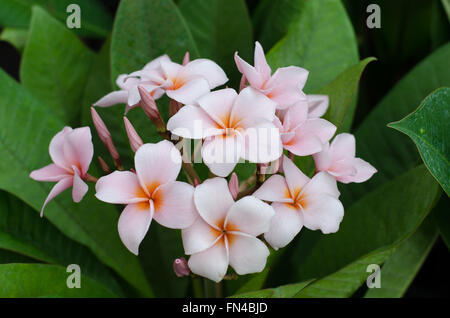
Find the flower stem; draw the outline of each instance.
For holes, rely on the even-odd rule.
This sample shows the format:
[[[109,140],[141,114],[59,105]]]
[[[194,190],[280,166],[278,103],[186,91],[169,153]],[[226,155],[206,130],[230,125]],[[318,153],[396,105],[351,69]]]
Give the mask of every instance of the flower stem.
[[[202,279],[199,277],[192,277],[192,281],[193,287],[194,297],[197,298],[203,298],[203,292],[202,283]]]

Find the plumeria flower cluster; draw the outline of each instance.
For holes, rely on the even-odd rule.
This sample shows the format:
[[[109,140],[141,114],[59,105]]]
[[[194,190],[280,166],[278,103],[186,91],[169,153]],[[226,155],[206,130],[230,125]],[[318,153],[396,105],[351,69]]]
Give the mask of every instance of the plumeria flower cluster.
[[[334,136],[337,127],[321,117],[326,113],[329,103],[327,95],[306,95],[303,91],[309,72],[300,67],[292,66],[280,68],[273,72],[267,62],[261,45],[256,42],[253,66],[235,54],[236,67],[243,74],[239,90],[226,87],[217,89],[228,81],[226,74],[215,62],[207,59],[190,60],[188,52],[180,65],[164,55],[151,61],[140,70],[118,76],[116,83],[120,90],[111,92],[96,102],[91,109],[92,118],[99,137],[109,152],[116,168],[113,172],[102,157],[97,158],[105,175],[97,179],[87,173],[94,153],[89,127],[75,128],[66,127],[51,140],[49,151],[53,163],[31,173],[30,177],[38,181],[57,182],[44,202],[42,212],[49,201],[71,186],[73,200],[78,203],[88,191],[87,181],[95,183],[96,198],[107,203],[124,205],[118,223],[118,233],[125,247],[134,254],[139,255],[139,247],[150,228],[152,220],[169,229],[180,229],[184,250],[189,259],[179,258],[173,263],[175,274],[180,277],[193,274],[218,282],[227,277],[231,267],[237,275],[259,272],[265,268],[270,246],[275,250],[285,247],[296,237],[303,227],[326,234],[337,232],[345,213],[336,183],[365,182],[376,172],[375,168],[356,156],[354,135],[344,133]],[[138,105],[155,125],[163,140],[155,143],[145,143],[125,115],[124,124],[134,156],[134,167],[124,168],[109,131],[94,107],[108,107],[116,104],[126,104],[125,114]],[[210,179],[201,180],[183,146],[183,153],[178,148],[180,137],[183,142],[194,140],[200,142],[199,155],[210,171]],[[311,178],[295,164],[295,156],[312,156],[317,168]],[[239,163],[256,163],[257,169],[253,175],[240,183],[234,170]],[[166,125],[156,101],[165,94],[170,98],[169,111],[170,117]],[[185,173],[187,182],[179,181],[182,169]]]

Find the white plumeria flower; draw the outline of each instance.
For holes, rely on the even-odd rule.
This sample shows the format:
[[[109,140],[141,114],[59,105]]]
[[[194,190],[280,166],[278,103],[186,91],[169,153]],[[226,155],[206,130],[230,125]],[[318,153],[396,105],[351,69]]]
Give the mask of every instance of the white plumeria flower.
[[[138,105],[140,101],[140,95],[138,90],[138,86],[142,86],[147,92],[149,92],[154,99],[160,98],[164,92],[152,79],[144,77],[138,77],[143,71],[162,74],[161,61],[170,62],[170,59],[166,54],[153,60],[144,66],[143,70],[129,74],[122,74],[118,76],[116,83],[120,90],[114,91],[106,95],[96,102],[93,106],[103,107],[107,107],[118,104],[126,104],[126,111],[130,110]]]
[[[193,104],[200,97],[208,93],[215,88],[226,83],[228,79],[221,67],[214,62],[208,59],[198,59],[191,61],[185,65],[182,65],[165,59],[160,61],[160,68],[149,68],[129,75],[138,76],[142,79],[154,83],[158,88],[162,90],[172,99],[183,104]]]
[[[248,196],[234,202],[225,179],[221,178],[213,178],[205,181],[195,188],[194,200],[199,216],[192,226],[182,230],[183,245],[186,254],[191,255],[188,264],[192,272],[217,282],[221,281],[227,272],[228,265],[231,265],[236,272],[241,275],[263,271],[270,252],[265,244],[255,237],[269,230],[270,220],[275,213],[271,206],[252,196]]]
[[[343,205],[338,199],[340,194],[337,188],[336,181],[331,175],[326,172],[320,172],[311,179],[302,173],[290,159],[284,156],[283,163],[283,168],[285,176],[277,175],[272,176],[252,195],[263,200],[273,202],[272,205],[275,211],[275,215],[272,219],[270,229],[264,236],[267,242],[275,249],[283,247],[290,243],[293,239],[300,231],[303,226],[312,230],[320,230],[325,234],[333,233],[338,231],[340,223],[343,219],[344,211]]]
[[[199,106],[189,105],[182,108],[168,120],[167,129],[174,134],[184,138],[199,139],[207,138],[202,147],[202,157],[205,163],[215,175],[225,177],[230,173],[241,158],[257,163],[265,163],[278,159],[282,153],[282,145],[279,130],[273,123],[276,104],[264,95],[251,87],[247,87],[237,94],[235,90],[229,88],[212,92],[200,98],[197,102]]]
[[[96,185],[96,197],[105,202],[117,204],[125,204],[126,206],[119,218],[118,229],[121,240],[130,251],[137,255],[139,246],[148,231],[151,222],[154,218],[158,223],[168,228],[179,229],[191,226],[197,217],[193,200],[194,187],[186,183],[177,181],[176,180],[181,168],[181,154],[171,142],[165,140],[155,144],[143,144],[135,153],[135,165],[136,173],[129,171],[116,171],[99,179]]]

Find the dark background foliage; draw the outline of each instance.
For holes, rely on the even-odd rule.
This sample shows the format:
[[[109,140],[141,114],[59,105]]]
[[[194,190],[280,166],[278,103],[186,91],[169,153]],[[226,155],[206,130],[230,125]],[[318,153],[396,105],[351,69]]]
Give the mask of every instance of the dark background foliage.
[[[357,36],[360,58],[374,56],[379,60],[369,65],[361,79],[358,98],[358,103],[353,128],[357,128],[361,121],[378,103],[394,85],[420,61],[450,39],[450,26],[440,0],[345,0],[344,2]],[[449,296],[448,287],[450,280],[446,273],[450,266],[449,251],[443,240],[439,237],[424,264],[405,295],[405,297],[436,297]],[[12,76],[18,80],[20,54],[12,45],[4,41],[0,41],[0,67]],[[381,29],[369,29],[366,25],[367,14],[366,9],[370,3],[377,3],[381,6],[382,25]],[[93,39],[84,39],[85,44],[98,52],[102,46],[103,40]],[[119,0],[102,0],[104,6],[114,15],[118,6]],[[246,0],[251,16],[260,0]],[[354,296],[363,295],[366,288],[364,284]],[[449,207],[449,198],[442,198],[440,204]]]

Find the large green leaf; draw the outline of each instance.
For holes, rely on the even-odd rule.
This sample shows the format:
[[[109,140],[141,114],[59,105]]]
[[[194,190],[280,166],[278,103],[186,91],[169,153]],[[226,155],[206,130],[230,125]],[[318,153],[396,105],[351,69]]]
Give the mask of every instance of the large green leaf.
[[[443,240],[446,244],[450,250],[450,215],[448,207],[450,206],[450,200],[448,196],[442,194],[442,196],[436,207],[433,212],[436,219],[436,222],[438,226],[440,234]]]
[[[231,83],[235,85],[239,84],[240,74],[235,65],[233,54],[238,51],[240,56],[248,61],[253,56],[252,27],[244,0],[180,0],[178,5],[191,31],[197,45],[201,57],[212,59],[223,68],[231,80]]]
[[[358,89],[359,80],[367,64],[375,60],[375,58],[369,57],[350,67],[338,76],[338,77],[318,91],[321,94],[329,95],[330,105],[324,117],[338,127],[338,131],[344,130],[345,131],[349,130],[350,126],[344,126],[344,120],[347,120],[346,123],[351,123],[354,113],[356,105],[355,100]],[[350,116],[349,120],[346,119]]]
[[[0,71],[0,91],[4,92],[0,96],[0,157],[0,188],[14,194],[35,209],[39,211],[52,185],[31,180],[28,174],[33,170],[39,168],[51,162],[47,153],[50,140],[64,125],[49,108],[34,99],[29,93],[2,71]],[[130,283],[148,296],[150,291],[141,268],[136,257],[123,246],[116,230],[118,217],[114,206],[103,203],[95,199],[93,195],[93,186],[80,204],[74,204],[68,192],[58,197],[47,206],[45,216],[60,230],[69,237],[89,247],[99,259],[111,267]]]
[[[16,298],[43,297],[115,297],[115,295],[96,282],[87,277],[82,275],[80,279],[81,284],[81,288],[68,288],[66,283],[68,278],[71,273],[67,273],[65,268],[53,265],[33,264],[19,264],[4,264],[0,265],[0,297]]]
[[[116,294],[121,294],[120,289],[110,269],[98,261],[89,249],[69,239],[58,231],[54,226],[45,219],[40,218],[37,213],[21,201],[3,191],[0,191],[0,248],[10,250],[44,262],[66,266],[70,264],[78,264],[82,269],[84,274],[95,280],[101,282]]]
[[[402,79],[364,120],[355,132],[357,155],[372,164],[378,171],[370,180],[361,184],[350,184],[341,187],[344,203],[353,202],[378,186],[415,166],[421,161],[415,145],[407,136],[401,134],[385,126],[390,122],[394,121],[412,112],[429,93],[435,89],[444,86],[450,86],[450,73],[446,70],[450,69],[450,42],[438,50],[424,60]]]
[[[310,73],[305,89],[308,92],[314,92],[328,83],[349,67],[358,62],[358,53],[355,35],[351,23],[341,2],[334,0],[318,0],[314,1],[296,0],[302,2],[295,17],[289,25],[287,35],[273,47],[267,56],[269,63],[273,69],[291,65],[299,66],[307,69]],[[283,1],[281,5],[287,5],[291,6],[290,1]]]
[[[52,106],[52,110],[63,116],[64,120],[72,125],[78,125],[81,106],[80,102],[93,56],[91,51],[68,29],[39,7],[33,7],[33,11],[28,40],[21,63],[20,72],[20,77],[23,84],[32,94],[48,105]]]
[[[450,0],[441,0],[443,6],[447,15],[449,21],[450,23]]]
[[[259,290],[251,292],[234,295],[233,294],[232,298],[290,298],[294,297],[311,283],[314,280],[309,280],[304,282],[293,284],[285,285],[275,288]]]
[[[402,297],[413,280],[427,256],[436,240],[438,233],[436,225],[430,215],[413,235],[399,246],[394,251],[385,262],[381,270],[381,288],[374,288],[370,289],[366,292],[365,297],[373,298],[377,297],[385,298]]]
[[[180,62],[187,50],[193,58],[199,55],[196,45],[184,19],[176,6],[172,0],[154,0],[150,1],[142,0],[123,0],[120,4],[115,19],[112,38],[111,55],[112,79],[114,80],[120,73],[130,73],[141,68],[151,60],[163,54],[168,54],[175,62]]]
[[[320,278],[330,274],[351,263],[357,259],[380,248],[399,242],[414,232],[434,205],[436,197],[440,190],[438,185],[425,167],[422,165],[403,174],[368,194],[345,210],[344,218],[337,233],[325,235],[317,231],[303,230],[300,239],[296,240],[289,251],[291,254],[276,271],[297,274],[287,277],[288,281],[302,281],[312,278]]]
[[[0,264],[19,263],[37,263],[37,261],[36,260],[20,254],[4,249],[0,249]]]
[[[73,12],[67,13],[67,7],[71,4],[79,4],[81,13],[81,28],[72,29],[79,34],[84,36],[101,37],[105,36],[109,33],[112,23],[112,17],[104,7],[97,0],[25,0],[0,0],[0,26],[5,27],[13,27],[26,28],[30,25],[32,5],[38,5],[44,8],[61,21],[65,23],[68,16]]]
[[[9,42],[11,44],[20,52],[22,52],[26,44],[26,43],[28,36],[28,31],[27,29],[15,28],[7,28],[3,29],[0,35],[0,40]]]
[[[428,169],[441,185],[448,195],[450,195],[450,141],[448,138],[450,131],[449,127],[450,119],[450,88],[441,88],[429,95],[422,103],[416,111],[399,121],[391,123],[388,126],[404,133],[410,137],[416,144],[423,160]]]

